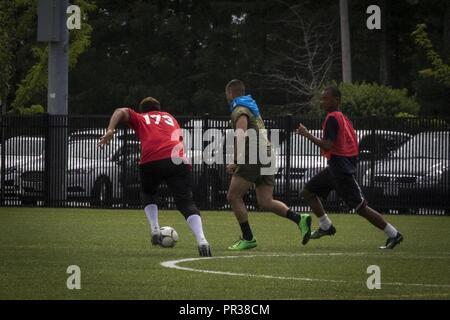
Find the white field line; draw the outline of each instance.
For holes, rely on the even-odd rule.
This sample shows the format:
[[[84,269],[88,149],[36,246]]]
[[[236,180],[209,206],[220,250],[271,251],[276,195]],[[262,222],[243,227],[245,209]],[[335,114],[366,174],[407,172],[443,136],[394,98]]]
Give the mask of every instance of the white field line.
[[[187,262],[206,260],[221,259],[253,258],[262,257],[282,257],[305,256],[368,256],[379,255],[372,253],[314,253],[292,254],[278,254],[275,253],[271,254],[245,255],[209,257],[200,257],[166,261],[160,263],[163,267],[186,271],[223,275],[232,276],[249,277],[270,279],[289,280],[316,282],[347,283],[356,283],[360,284],[360,282],[356,281],[325,279],[315,278],[291,277],[245,273],[241,273],[200,269],[179,266],[179,264]],[[382,282],[382,285],[405,286],[433,287],[438,288],[450,288],[450,284],[431,284],[413,283],[391,282]],[[431,256],[427,257],[423,256],[421,258],[429,259],[444,258],[437,256]],[[409,258],[419,258],[418,256],[410,256]]]

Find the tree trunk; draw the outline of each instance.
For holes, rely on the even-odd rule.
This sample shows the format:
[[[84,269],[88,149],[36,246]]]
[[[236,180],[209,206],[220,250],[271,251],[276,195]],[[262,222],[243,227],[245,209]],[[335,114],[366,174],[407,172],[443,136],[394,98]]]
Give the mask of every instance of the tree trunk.
[[[388,36],[389,11],[388,4],[386,0],[382,0],[380,4],[381,12],[381,35],[379,50],[380,50],[379,81],[384,85],[390,85],[390,72],[391,62],[390,64],[391,53]]]
[[[340,14],[341,36],[341,41],[342,63],[342,68],[343,82],[352,82],[351,57],[350,37],[349,26],[348,4],[348,0],[340,0]]]

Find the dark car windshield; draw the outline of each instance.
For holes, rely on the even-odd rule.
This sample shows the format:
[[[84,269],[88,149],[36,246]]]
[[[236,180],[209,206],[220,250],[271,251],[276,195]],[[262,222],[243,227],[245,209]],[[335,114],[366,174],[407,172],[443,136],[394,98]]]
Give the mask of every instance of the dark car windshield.
[[[449,140],[450,136],[448,132],[431,132],[429,133],[425,133],[419,134],[410,140],[398,149],[392,153],[392,157],[399,158],[421,158],[444,159],[449,159]]]
[[[368,153],[373,154],[377,158],[383,158],[388,156],[392,152],[398,149],[402,145],[410,139],[410,135],[405,134],[374,133],[376,134],[369,134],[365,135],[360,139],[359,144],[359,149],[361,153]]]

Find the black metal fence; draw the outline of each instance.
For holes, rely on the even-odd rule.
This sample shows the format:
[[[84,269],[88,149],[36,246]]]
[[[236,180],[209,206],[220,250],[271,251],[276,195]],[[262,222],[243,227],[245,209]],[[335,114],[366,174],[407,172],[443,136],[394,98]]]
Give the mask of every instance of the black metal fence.
[[[0,206],[21,206],[26,205],[68,207],[97,207],[140,208],[138,163],[140,155],[139,144],[131,129],[123,127],[119,128],[112,143],[103,149],[97,148],[97,142],[108,122],[109,116],[4,116],[0,122],[0,180]],[[450,214],[450,119],[366,117],[351,119],[357,132],[360,145],[360,156],[356,178],[371,205],[385,213],[436,214]],[[319,148],[294,132],[300,121],[318,137],[323,119],[285,116],[264,120],[275,149],[277,170],[274,193],[276,198],[299,210],[307,209],[299,194],[308,180],[326,166],[326,161],[320,154]],[[225,171],[225,164],[206,164],[204,151],[213,142],[216,154],[221,153],[226,158],[226,149],[223,142],[229,129],[229,118],[205,116],[201,117],[176,117],[182,128],[186,129],[185,141],[187,153],[193,164],[194,199],[202,209],[229,210],[226,195],[230,178]],[[333,191],[325,201],[326,209],[341,212],[348,211],[345,205]],[[173,200],[164,184],[160,188],[160,204],[161,208],[175,209]],[[248,209],[257,209],[255,193],[251,191],[247,196]]]

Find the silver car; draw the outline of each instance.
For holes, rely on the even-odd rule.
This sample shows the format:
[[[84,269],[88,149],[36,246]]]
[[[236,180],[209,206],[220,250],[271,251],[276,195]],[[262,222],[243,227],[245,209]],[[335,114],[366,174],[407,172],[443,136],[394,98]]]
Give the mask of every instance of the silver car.
[[[290,198],[294,200],[300,198],[300,194],[306,182],[319,171],[326,167],[327,163],[326,159],[321,155],[319,147],[306,138],[293,132],[290,137],[290,143],[287,138],[282,142],[276,152],[276,165],[278,169],[275,179],[275,186],[274,193],[278,196],[286,196],[289,191]],[[311,130],[310,132],[317,137],[321,136],[321,130]]]
[[[5,152],[4,157],[0,156],[0,167],[2,167],[5,173],[4,188],[5,197],[15,197],[19,194],[20,180],[20,175],[27,168],[32,168],[36,161],[43,158],[45,139],[41,136],[22,136],[18,136],[7,139],[4,146]],[[4,158],[4,162],[2,162],[2,158]]]
[[[381,210],[395,209],[401,212],[410,212],[410,207],[431,206],[440,206],[450,211],[450,131],[435,131],[433,132],[423,132],[418,134],[398,149],[391,153],[387,159],[377,162],[373,171],[368,168],[363,179],[363,188],[370,195],[375,206]]]
[[[67,187],[67,196],[69,200],[84,201],[89,201],[92,206],[109,206],[116,200],[121,198],[124,189],[126,188],[125,183],[131,183],[130,178],[128,174],[135,174],[136,170],[133,167],[137,166],[137,162],[127,160],[128,154],[139,154],[139,143],[133,140],[124,142],[126,141],[119,139],[114,139],[111,143],[102,148],[97,147],[98,139],[81,139],[69,143],[68,148]],[[39,200],[43,200],[45,188],[45,181],[44,162],[42,161],[38,164],[38,169],[23,172],[21,176],[22,191],[21,195],[23,201],[28,202]]]

